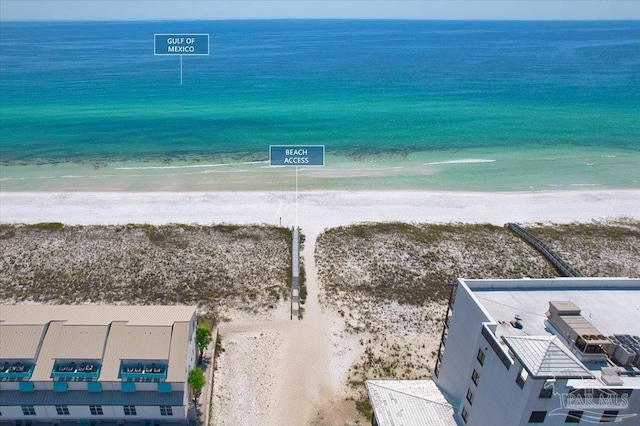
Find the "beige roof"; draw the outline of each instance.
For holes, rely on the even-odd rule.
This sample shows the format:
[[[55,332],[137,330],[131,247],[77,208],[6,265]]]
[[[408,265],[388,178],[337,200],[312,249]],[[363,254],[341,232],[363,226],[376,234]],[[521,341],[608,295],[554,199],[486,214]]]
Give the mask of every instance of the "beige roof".
[[[120,335],[119,343],[110,339],[110,342],[120,345],[120,353],[121,359],[144,360],[169,360],[169,351],[171,340],[172,327],[151,327],[131,326],[127,325],[124,330]]]
[[[110,329],[109,340],[105,348],[102,367],[100,377],[100,381],[114,381],[118,380],[118,376],[121,358],[120,353],[124,339],[123,335],[125,331],[126,323],[122,322],[116,322],[111,325]]]
[[[4,321],[4,324],[19,325],[43,325],[53,321],[66,321],[67,325],[106,325],[116,321],[126,321],[130,325],[161,326],[171,326],[175,322],[186,322],[190,321],[196,306],[117,306],[95,305],[0,305],[0,321]]]
[[[169,361],[169,352],[171,341],[171,327],[151,327],[129,326],[122,322],[112,324],[103,360],[103,365],[100,380],[109,381],[113,381],[118,380],[118,374],[122,360],[159,360]],[[173,360],[169,363],[173,364]]]
[[[167,382],[178,382],[183,380],[187,372],[187,354],[190,336],[189,335],[189,323],[176,323],[173,328],[169,358],[171,359],[167,374]]]
[[[16,354],[31,354],[31,360],[37,353],[38,345],[42,342],[32,377],[33,381],[50,380],[54,362],[61,359],[82,360],[101,360],[102,366],[99,381],[117,381],[121,360],[155,360],[168,362],[167,381],[184,381],[186,376],[190,323],[195,314],[195,306],[55,306],[19,305],[15,306],[0,306],[0,330],[2,330],[0,352],[2,358],[17,358]],[[21,338],[21,332],[29,338]]]
[[[108,331],[108,326],[68,326],[62,322],[52,322],[49,326],[43,342],[41,350],[37,360],[32,379],[35,380],[49,380],[55,361],[60,359],[71,360],[94,360],[102,358],[103,350]]]
[[[0,359],[36,359],[45,328],[44,325],[24,326],[0,325]]]
[[[89,360],[102,358],[105,341],[108,333],[108,326],[70,326],[62,322],[60,327],[53,327],[46,335],[47,340],[51,339],[53,342],[51,356],[54,358]]]

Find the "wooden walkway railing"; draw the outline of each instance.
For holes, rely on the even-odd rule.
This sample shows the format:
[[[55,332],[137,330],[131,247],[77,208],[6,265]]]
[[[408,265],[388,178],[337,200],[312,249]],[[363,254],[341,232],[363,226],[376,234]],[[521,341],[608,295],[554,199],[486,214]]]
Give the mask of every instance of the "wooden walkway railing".
[[[291,291],[291,320],[294,316],[298,317],[300,310],[300,244],[299,231],[297,228],[293,228],[292,233],[292,268]]]
[[[541,253],[558,271],[563,277],[579,277],[580,275],[577,271],[572,268],[558,255],[548,246],[543,242],[529,233],[516,223],[507,223],[505,226],[511,230],[519,236],[526,242]]]

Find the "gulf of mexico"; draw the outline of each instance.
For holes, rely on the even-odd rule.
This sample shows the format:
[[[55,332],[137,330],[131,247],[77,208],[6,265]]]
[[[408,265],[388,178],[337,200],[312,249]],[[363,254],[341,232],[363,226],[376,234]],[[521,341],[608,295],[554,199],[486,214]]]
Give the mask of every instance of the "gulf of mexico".
[[[220,21],[179,23],[5,23],[0,41],[2,80],[0,106],[2,177],[0,188],[10,190],[65,187],[60,165],[73,170],[64,176],[82,176],[116,168],[113,163],[152,164],[241,163],[265,160],[270,143],[322,143],[333,160],[324,170],[309,172],[309,185],[320,188],[412,188],[512,190],[532,188],[559,188],[580,185],[638,187],[640,84],[638,80],[640,33],[637,22],[556,22],[302,21]],[[179,59],[153,56],[153,32],[211,33],[211,56],[203,58],[184,58],[184,85],[179,84]],[[134,175],[124,185],[105,177],[93,181],[99,187],[161,189],[197,185],[207,190],[224,184],[187,179],[189,185],[146,177],[137,183]],[[526,156],[555,162],[548,170]],[[260,165],[234,165],[251,169],[241,188]],[[222,174],[217,177],[233,187],[234,180]]]

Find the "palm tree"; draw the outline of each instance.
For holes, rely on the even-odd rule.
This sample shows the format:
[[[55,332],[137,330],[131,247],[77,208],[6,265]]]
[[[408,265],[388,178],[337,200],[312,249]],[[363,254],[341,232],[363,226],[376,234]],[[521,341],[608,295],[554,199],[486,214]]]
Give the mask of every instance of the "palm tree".
[[[197,367],[190,370],[188,377],[188,383],[192,391],[193,397],[193,401],[195,407],[198,399],[203,388],[205,383],[205,379],[203,371],[201,367]]]
[[[196,331],[196,336],[195,338],[196,344],[199,350],[199,359],[198,364],[202,363],[203,354],[205,350],[211,342],[212,340],[211,330],[207,328],[202,328],[198,327]]]

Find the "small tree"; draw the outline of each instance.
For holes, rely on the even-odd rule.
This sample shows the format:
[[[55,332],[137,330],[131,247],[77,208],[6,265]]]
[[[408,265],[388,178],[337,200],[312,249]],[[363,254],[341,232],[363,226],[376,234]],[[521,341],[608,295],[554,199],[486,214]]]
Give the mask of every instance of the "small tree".
[[[201,367],[197,367],[189,371],[188,379],[188,383],[192,391],[193,397],[193,402],[195,406],[205,383],[205,379],[203,371]]]
[[[202,328],[198,327],[196,331],[196,336],[195,338],[196,344],[199,350],[199,364],[203,363],[202,362],[204,350],[208,347],[212,340],[211,330],[206,328]]]

